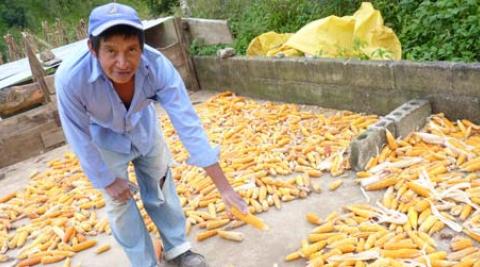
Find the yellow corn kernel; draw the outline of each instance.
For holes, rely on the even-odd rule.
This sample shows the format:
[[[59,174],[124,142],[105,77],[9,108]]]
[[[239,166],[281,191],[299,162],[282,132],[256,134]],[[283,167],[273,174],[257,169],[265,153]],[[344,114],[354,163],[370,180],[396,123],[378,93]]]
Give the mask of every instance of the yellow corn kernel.
[[[306,214],[306,218],[309,223],[317,225],[320,225],[322,222],[321,218],[319,218],[316,214],[312,212],[309,212]]]
[[[244,240],[244,234],[239,232],[227,231],[219,230],[218,233],[218,235],[222,238],[229,240],[236,241],[236,242],[240,242]]]
[[[419,251],[415,249],[398,249],[394,250],[381,250],[381,254],[383,257],[395,259],[402,258],[416,258],[420,256],[421,255],[420,251]]]
[[[398,145],[394,137],[391,132],[387,129],[386,128],[385,135],[386,133],[386,138],[388,146],[392,151],[396,150],[398,147]]]
[[[196,235],[196,240],[198,241],[202,241],[206,239],[214,236],[217,235],[218,231],[219,230],[213,229],[215,230],[209,230],[201,232]]]
[[[231,210],[232,214],[237,218],[245,222],[246,223],[251,225],[258,229],[263,230],[268,230],[268,226],[260,219],[253,215],[249,213],[247,214],[245,214],[240,211],[235,207],[232,207]]]
[[[108,244],[104,244],[106,245],[103,245],[97,248],[95,251],[96,254],[100,254],[109,250],[112,247]]]
[[[472,247],[473,245],[473,243],[471,239],[462,237],[456,237],[458,238],[453,239],[450,245],[451,250],[454,251],[458,251],[464,249],[468,247]]]
[[[291,253],[285,257],[285,261],[291,261],[301,258],[301,255],[299,251],[296,251]]]
[[[334,191],[343,184],[343,180],[337,179],[339,180],[336,180],[330,183],[329,185],[329,189],[330,191]]]
[[[223,219],[221,220],[213,220],[207,221],[206,226],[207,230],[210,230],[222,227],[223,226],[224,226],[230,222],[230,219]]]

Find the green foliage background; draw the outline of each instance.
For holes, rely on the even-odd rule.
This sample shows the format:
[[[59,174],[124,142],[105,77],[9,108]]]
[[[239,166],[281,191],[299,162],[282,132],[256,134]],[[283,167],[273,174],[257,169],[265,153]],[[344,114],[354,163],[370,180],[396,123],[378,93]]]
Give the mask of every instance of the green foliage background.
[[[50,27],[53,27],[56,18],[60,18],[67,31],[68,40],[73,40],[75,36],[75,29],[78,24],[80,19],[84,18],[87,22],[90,11],[96,6],[107,3],[112,2],[108,0],[84,0],[80,1],[76,0],[2,0],[0,3],[0,38],[2,38],[0,42],[0,52],[6,57],[7,49],[2,37],[7,33],[11,33],[17,41],[20,40],[20,33],[26,29],[41,36],[42,28],[42,21],[48,21]],[[161,0],[119,0],[118,3],[124,3],[134,7],[142,18],[147,18],[152,15],[149,11],[155,8]]]
[[[403,58],[418,61],[429,61],[442,60],[472,62],[480,62],[480,0],[372,0],[374,7],[380,10],[387,26],[393,28],[402,43]],[[353,14],[361,4],[362,0],[198,0],[188,0],[193,17],[221,19],[227,19],[235,38],[234,46],[239,54],[244,54],[249,43],[255,36],[271,30],[283,33],[296,31],[308,22],[331,15],[343,16]],[[73,39],[75,27],[80,18],[87,18],[92,7],[111,1],[105,0],[1,0],[0,5],[0,33],[2,38],[8,31],[18,37],[20,30],[27,28],[32,32],[41,33],[41,21],[47,20],[51,26],[58,16],[69,29],[68,34]],[[136,8],[140,15],[144,19],[167,14],[179,13],[178,0],[118,0],[118,2],[128,4]],[[191,50],[197,54],[214,54],[217,47],[204,47],[200,44],[194,43]],[[5,55],[6,48],[2,40],[0,44],[0,51]]]
[[[474,62],[480,61],[480,0],[371,0],[374,7],[381,11],[385,24],[393,29],[401,41],[403,52],[402,58],[417,61],[433,61],[440,60]],[[260,34],[271,30],[282,33],[295,32],[308,22],[331,15],[343,16],[353,14],[363,1],[359,0],[258,0],[191,0],[192,14],[195,17],[228,19],[236,40],[234,45],[238,53],[244,53],[251,39]],[[197,51],[202,49],[195,47]]]

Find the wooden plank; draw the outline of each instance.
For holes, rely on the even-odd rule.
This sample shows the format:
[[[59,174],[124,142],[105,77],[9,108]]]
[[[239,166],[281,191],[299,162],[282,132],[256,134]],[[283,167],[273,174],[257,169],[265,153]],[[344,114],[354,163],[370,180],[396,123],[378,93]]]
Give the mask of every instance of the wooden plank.
[[[198,40],[206,45],[223,44],[233,44],[233,38],[228,26],[227,20],[213,20],[209,19],[189,18],[184,18],[181,20],[188,24],[188,29],[185,30],[189,33],[190,40]]]
[[[45,148],[42,140],[41,133],[45,132],[58,127],[55,121],[50,121],[45,123],[44,123],[28,129],[14,136],[11,136],[4,139],[0,139],[0,151],[3,151],[0,154],[0,168],[4,167],[29,158],[33,156],[39,155],[49,150],[49,148]]]
[[[0,121],[0,152],[0,168],[40,154],[64,143],[63,135],[55,103],[49,103],[15,116]]]
[[[62,128],[54,128],[40,134],[45,149],[48,149],[56,147],[65,143],[65,139],[64,134]]]
[[[197,78],[195,69],[192,58],[188,55],[188,44],[184,32],[182,25],[182,22],[180,18],[176,17],[174,21],[174,26],[183,57],[186,63],[186,69],[188,74],[186,78],[183,78],[186,80],[186,84],[188,84],[188,88],[193,91],[197,91],[200,90],[200,85]]]
[[[178,42],[170,45],[166,47],[160,47],[156,49],[163,53],[172,63],[177,69],[177,70],[183,66],[186,65],[186,61],[182,54],[181,47]]]
[[[9,87],[0,90],[0,117],[6,118],[33,108],[34,108],[43,103],[44,99],[44,94],[42,90],[37,82],[27,84]],[[55,93],[54,82],[54,75],[50,75],[43,78],[46,84],[50,93]],[[50,99],[52,98],[50,94]]]
[[[49,103],[49,104],[40,106],[22,113],[5,119],[0,122],[0,139],[15,135],[27,130],[37,125],[45,123],[49,121],[55,121],[59,127],[60,123],[58,115],[58,111],[56,107],[56,103]]]

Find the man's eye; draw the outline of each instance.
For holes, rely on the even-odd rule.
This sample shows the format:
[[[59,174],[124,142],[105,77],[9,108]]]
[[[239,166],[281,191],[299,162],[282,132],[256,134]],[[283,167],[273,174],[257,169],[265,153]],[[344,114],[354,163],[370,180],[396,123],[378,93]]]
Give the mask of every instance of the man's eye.
[[[130,53],[137,53],[138,51],[138,49],[136,48],[131,48],[130,51]]]
[[[112,49],[105,49],[106,53],[110,54],[114,54],[114,50]]]

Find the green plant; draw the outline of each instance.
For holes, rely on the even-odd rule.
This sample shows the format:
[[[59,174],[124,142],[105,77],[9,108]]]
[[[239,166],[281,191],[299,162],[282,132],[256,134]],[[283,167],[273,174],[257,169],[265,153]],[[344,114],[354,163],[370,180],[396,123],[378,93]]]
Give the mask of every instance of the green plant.
[[[66,30],[66,36],[71,41],[76,40],[75,30],[81,18],[87,21],[90,11],[96,6],[111,2],[111,0],[88,0],[84,1],[68,0],[4,0],[0,2],[0,38],[10,32],[15,37],[16,42],[21,46],[20,32],[28,30],[41,39],[43,39],[42,28],[42,22],[47,21],[50,29],[54,32],[56,19],[60,18],[63,25]],[[142,18],[148,18],[149,14],[149,10],[145,3],[135,0],[119,0],[116,2],[127,4],[135,8]],[[4,42],[0,42],[0,51],[3,55],[6,60],[7,48]]]
[[[225,48],[228,45],[223,44],[213,45],[206,45],[199,41],[195,39],[196,40],[193,40],[189,48],[189,53],[193,55],[205,56],[210,55],[216,55],[217,50]]]
[[[415,12],[408,14],[404,14],[403,22],[403,26],[399,32],[399,37],[402,42],[404,51],[404,58],[412,60],[442,60],[465,61],[480,61],[480,42],[477,40],[480,35],[480,2],[475,0],[440,0],[436,1],[424,1],[416,8]]]
[[[447,60],[471,62],[480,60],[480,43],[477,38],[480,34],[480,2],[476,0],[371,0],[374,7],[381,11],[385,25],[393,29],[401,41],[403,53],[403,58],[413,60]],[[210,0],[196,0],[192,6],[193,16],[212,18],[228,19],[230,27],[235,38],[234,46],[239,54],[245,53],[249,43],[255,37],[267,31],[286,32],[295,32],[309,22],[331,15],[343,16],[353,14],[363,1],[355,0],[350,1],[332,0]],[[380,49],[373,52],[377,56],[388,57],[388,51]],[[369,56],[357,54],[359,58],[369,58]]]
[[[149,9],[149,13],[154,16],[171,14],[173,9],[179,5],[179,1],[177,0],[142,0],[148,5]]]
[[[381,11],[385,25],[392,28],[400,39],[404,59],[422,61],[445,60],[471,62],[480,61],[480,43],[477,38],[480,34],[480,1],[476,0],[371,0],[374,7]],[[227,19],[235,41],[233,45],[238,54],[244,54],[251,40],[264,32],[275,31],[280,33],[295,32],[309,22],[331,15],[343,16],[353,14],[358,8],[363,0],[346,1],[342,0],[188,0],[193,17],[220,19]],[[76,26],[80,18],[86,19],[91,9],[98,4],[110,2],[110,0],[89,0],[85,1],[65,0],[0,0],[0,36],[10,32],[18,39],[19,32],[27,28],[41,37],[41,22],[46,19],[52,28],[56,19],[60,14],[70,40],[74,39]],[[142,18],[147,18],[152,15],[171,13],[179,0],[117,0],[121,2],[134,6]],[[213,46],[205,46],[197,43],[191,48],[192,53],[213,54],[217,47]],[[388,51],[379,50],[372,52],[378,56],[387,56]],[[1,42],[0,49],[5,58],[6,46]],[[366,58],[361,54],[355,54],[359,58]]]

